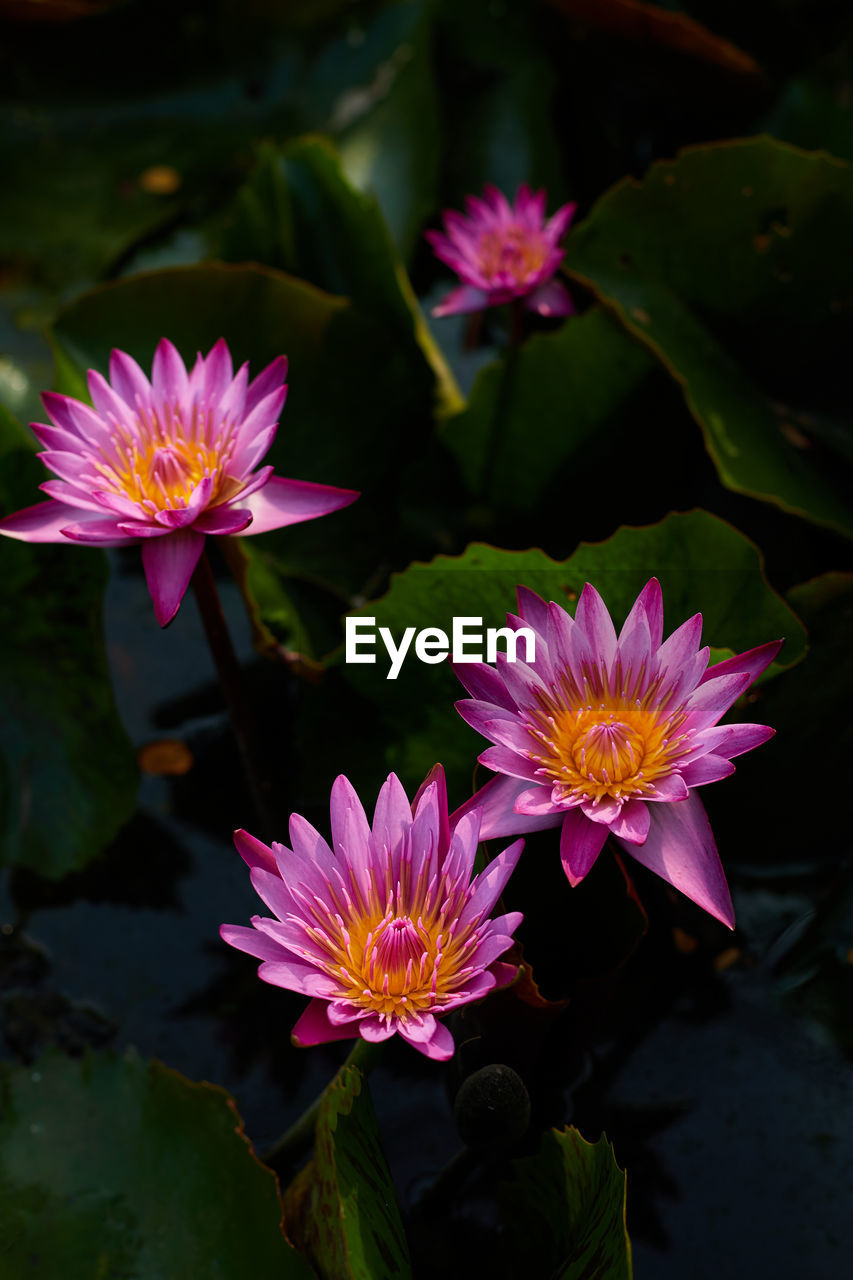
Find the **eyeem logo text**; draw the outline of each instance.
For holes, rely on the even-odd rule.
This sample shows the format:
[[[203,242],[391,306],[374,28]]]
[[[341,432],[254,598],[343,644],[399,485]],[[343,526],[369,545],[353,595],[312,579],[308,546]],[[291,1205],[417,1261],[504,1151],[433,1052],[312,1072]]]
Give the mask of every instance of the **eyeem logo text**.
[[[453,617],[451,637],[442,628],[430,627],[419,630],[412,626],[406,628],[398,644],[387,627],[378,627],[378,635],[391,662],[386,679],[396,679],[414,642],[414,656],[423,663],[437,664],[445,660],[450,653],[456,663],[495,662],[501,641],[509,662],[517,662],[519,642],[523,640],[522,661],[532,663],[535,659],[535,634],[531,628],[483,628],[482,617]],[[377,634],[375,617],[345,617],[345,663],[376,664]]]

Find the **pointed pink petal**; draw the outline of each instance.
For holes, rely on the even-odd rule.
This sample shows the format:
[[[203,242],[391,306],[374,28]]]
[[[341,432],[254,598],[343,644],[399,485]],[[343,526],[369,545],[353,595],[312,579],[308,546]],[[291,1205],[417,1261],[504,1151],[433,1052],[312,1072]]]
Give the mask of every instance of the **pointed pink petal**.
[[[269,984],[284,988],[308,996],[330,998],[338,991],[339,986],[337,981],[310,965],[288,958],[280,958],[273,960],[266,960],[258,967],[258,977]]]
[[[479,762],[496,772],[500,772],[515,777],[538,783],[540,780],[537,763],[524,758],[511,748],[500,745],[495,745],[487,749],[478,756]]]
[[[203,362],[204,372],[203,386],[205,399],[209,403],[218,401],[233,380],[233,364],[230,351],[224,339],[219,338]]]
[[[253,514],[253,523],[238,536],[249,536],[322,516],[347,506],[361,495],[356,491],[273,476],[262,489],[252,494],[246,503]]]
[[[252,835],[242,829],[238,829],[233,834],[234,844],[246,864],[251,868],[258,867],[272,874],[278,874],[277,864],[272,849]]]
[[[117,393],[97,370],[88,370],[87,383],[91,399],[96,410],[101,415],[110,416],[123,423],[133,419],[135,415],[135,409],[133,405],[129,406]]]
[[[288,367],[287,356],[279,356],[274,360],[252,380],[248,387],[246,395],[246,411],[249,415],[259,403],[285,383]]]
[[[519,839],[502,851],[474,880],[471,885],[467,902],[458,919],[458,925],[460,929],[469,924],[476,924],[490,913],[516,865],[524,847],[524,841]]]
[[[254,928],[229,924],[222,924],[219,931],[222,939],[229,945],[261,960],[280,960],[290,958],[284,947],[266,934]]]
[[[749,686],[752,678],[748,672],[735,672],[706,680],[691,694],[685,705],[686,717],[683,729],[697,731],[714,725],[719,718],[724,714]]]
[[[105,500],[105,495],[100,491],[95,491],[90,494],[85,493],[69,482],[57,479],[43,482],[39,487],[41,491],[76,510],[79,518],[79,510],[85,510],[95,512],[103,517],[105,505],[108,509],[115,509],[111,504],[116,501],[116,495],[109,495],[109,501]],[[138,515],[138,506],[129,502],[125,504]]]
[[[301,1048],[327,1042],[352,1038],[358,1035],[358,1022],[355,1018],[351,1023],[335,1025],[331,1024],[328,1017],[328,1001],[320,999],[313,999],[295,1025],[291,1033],[291,1042]]]
[[[723,661],[708,669],[701,683],[714,679],[720,676],[744,673],[750,677],[747,687],[766,669],[779,651],[784,640],[770,642]]]
[[[624,642],[628,642],[635,627],[641,620],[645,621],[644,635],[648,631],[652,651],[660,647],[663,630],[663,611],[662,592],[658,579],[653,577],[646,584],[635,601],[619,634],[620,650]]]
[[[683,767],[682,775],[685,783],[690,788],[723,779],[735,772],[735,767],[729,759],[709,753]]]
[[[475,288],[470,285],[463,285],[453,290],[436,306],[432,310],[432,315],[438,319],[453,314],[466,314],[482,310],[491,305],[490,297],[484,290]]]
[[[183,402],[187,392],[188,377],[185,365],[175,346],[168,339],[163,338],[156,348],[152,368],[152,386],[154,394],[158,399],[166,400],[171,404]]]
[[[437,763],[431,768],[416,794],[412,803],[411,812],[413,816],[417,813],[423,797],[428,788],[435,783],[435,803],[437,811],[438,831],[438,856],[443,857],[449,847],[450,839],[450,827],[448,815],[448,803],[445,770],[441,764]]]
[[[596,665],[606,664],[609,671],[616,652],[617,641],[615,629],[608,611],[601,597],[594,587],[587,583],[582,590],[575,614],[575,637],[580,627],[596,658]]]
[[[605,825],[589,821],[579,809],[572,809],[565,814],[562,820],[560,843],[560,851],[563,868],[570,884],[574,887],[583,880],[596,860],[604,844],[608,834],[608,829]]]
[[[654,780],[651,784],[653,790],[644,796],[645,801],[652,802],[681,803],[687,798],[688,789],[683,777],[679,774],[674,773]]]
[[[667,673],[670,677],[681,670],[687,662],[693,658],[700,646],[703,619],[701,614],[695,614],[675,630],[658,649],[657,660],[659,670]]]
[[[134,535],[128,533],[116,517],[98,518],[76,509],[74,521],[66,524],[61,531],[70,541],[86,544],[96,544],[104,547],[124,545],[134,539]],[[81,515],[90,517],[81,519]]]
[[[480,832],[480,840],[528,833],[558,826],[563,818],[560,811],[546,816],[536,817],[518,813],[513,809],[518,796],[530,788],[527,780],[503,776],[499,776],[489,781],[450,816],[451,831],[461,818],[475,808],[482,809]]]
[[[730,895],[704,807],[696,794],[691,794],[687,800],[676,805],[656,806],[651,810],[650,832],[644,844],[639,846],[622,843],[629,854],[730,928],[734,928],[734,915]]]
[[[406,833],[412,826],[412,810],[402,784],[395,774],[391,773],[382,786],[377,799],[372,826],[374,845],[378,857],[391,858],[394,851],[398,851]],[[435,766],[419,790],[414,802],[416,806],[424,787],[434,780],[435,771],[439,766]],[[445,813],[446,811],[446,791],[445,793]],[[396,879],[396,867],[394,873]]]
[[[359,1027],[359,1033],[363,1039],[371,1043],[381,1043],[393,1036],[398,1029],[398,1023],[392,1019],[386,1022],[380,1021],[379,1016],[365,1018],[361,1021]]]
[[[468,663],[452,662],[451,667],[465,688],[475,699],[487,704],[492,704],[512,712],[516,710],[514,703],[498,673],[492,668],[484,663]],[[460,702],[455,706],[464,717],[461,707],[464,703]]]
[[[554,243],[560,240],[571,222],[577,207],[577,202],[570,202],[563,206],[553,214],[546,224],[544,230],[549,239]]]
[[[544,317],[563,317],[575,314],[576,310],[573,300],[566,286],[559,279],[553,278],[535,289],[527,298],[525,304],[528,309]]]
[[[20,510],[0,520],[0,533],[17,540],[29,542],[58,543],[68,541],[61,532],[62,528],[80,517],[80,509],[52,499]]]
[[[559,815],[568,807],[575,807],[556,804],[551,800],[552,790],[550,785],[542,784],[527,789],[521,792],[516,798],[514,807],[517,814],[530,815],[536,817],[543,817],[551,815]]]
[[[725,757],[732,758],[763,744],[775,735],[775,730],[767,726],[745,723],[719,725],[703,731],[701,737],[702,743],[708,750]]]
[[[431,1059],[438,1061],[446,1061],[452,1057],[455,1049],[452,1034],[443,1024],[434,1019],[432,1015],[427,1014],[424,1019],[423,1027],[418,1028],[411,1019],[398,1022],[399,1035]]]
[[[151,385],[139,365],[131,356],[118,350],[113,350],[110,357],[109,371],[110,383],[115,391],[128,406],[135,408],[138,400],[145,406],[149,403],[151,398]]]
[[[611,831],[613,835],[630,844],[642,844],[648,836],[650,825],[650,815],[648,807],[641,799],[631,799],[623,807],[619,816],[611,825]]]
[[[163,537],[146,539],[142,544],[142,561],[157,620],[161,627],[167,625],[175,615],[180,605],[204,546],[204,536],[191,529],[182,529]]]
[[[543,636],[547,636],[547,631],[549,612],[548,605],[543,598],[525,586],[518,586],[516,590],[518,608],[518,612],[522,619]]]
[[[82,440],[99,446],[109,434],[109,426],[92,408],[73,398],[55,392],[42,392],[41,398],[45,408],[54,423]]]
[[[250,510],[246,507],[232,507],[224,505],[204,511],[194,522],[193,527],[195,531],[202,534],[223,536],[237,533],[247,529],[253,518]]]

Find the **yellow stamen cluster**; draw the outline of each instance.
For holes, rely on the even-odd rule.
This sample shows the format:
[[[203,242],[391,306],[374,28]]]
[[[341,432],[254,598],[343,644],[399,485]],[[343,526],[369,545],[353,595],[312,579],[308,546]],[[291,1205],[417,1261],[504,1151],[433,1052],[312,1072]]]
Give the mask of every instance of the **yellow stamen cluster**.
[[[523,283],[542,267],[548,255],[548,244],[543,236],[517,224],[511,224],[501,229],[490,229],[481,234],[478,244],[479,266],[484,277],[490,281],[500,274],[508,274],[519,283]]]

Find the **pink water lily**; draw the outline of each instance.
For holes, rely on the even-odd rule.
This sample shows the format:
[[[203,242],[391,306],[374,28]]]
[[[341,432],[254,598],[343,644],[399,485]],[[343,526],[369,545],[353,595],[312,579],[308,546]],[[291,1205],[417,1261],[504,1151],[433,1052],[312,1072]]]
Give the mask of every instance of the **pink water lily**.
[[[40,486],[51,498],[0,520],[0,534],[30,542],[75,542],[104,547],[140,543],[144,567],[158,622],[164,627],[176,614],[208,535],[248,536],[311,519],[344,507],[359,497],[356,491],[274,476],[272,466],[256,467],[272,444],[286,395],[287,358],[279,356],[250,383],[246,363],[234,374],[229,348],[222,338],[188,372],[175,346],[164,338],[156,348],[150,382],[132,356],[117,350],[111,354],[108,382],[98,371],[89,371],[88,384],[93,406],[50,391],[41,397],[52,424],[31,424],[45,451],[38,456],[57,477]]]
[[[500,961],[522,916],[516,912],[488,918],[520,854],[524,841],[516,841],[471,880],[479,830],[479,812],[473,809],[450,832],[443,768],[435,766],[410,806],[399,779],[391,773],[380,791],[371,828],[357,794],[344,776],[337,777],[331,792],[332,847],[302,816],[292,815],[289,829],[290,847],[275,843],[270,848],[244,831],[235,832],[235,844],[251,870],[252,884],[275,918],[254,916],[251,928],[226,924],[219,930],[225,942],[262,960],[258,974],[266,982],[313,997],[291,1034],[300,1047],[355,1036],[376,1043],[397,1034],[427,1056],[445,1060],[454,1054],[454,1038],[438,1018],[512,980],[517,967]]]
[[[568,289],[555,276],[565,255],[559,245],[577,207],[573,202],[563,206],[549,219],[545,221],[545,191],[533,192],[524,184],[519,187],[513,205],[495,186],[486,185],[482,199],[472,196],[466,198],[467,216],[451,210],[443,211],[445,233],[432,231],[425,233],[437,256],[453,269],[463,281],[433,311],[434,316],[471,312],[523,298],[527,308],[544,316],[563,316],[573,313],[574,307]]]
[[[735,772],[731,759],[767,741],[775,732],[767,726],[741,723],[719,726],[720,718],[771,662],[783,642],[768,643],[708,668],[709,648],[700,648],[702,617],[695,614],[664,641],[662,593],[653,577],[638,596],[618,636],[600,594],[588,583],[581,594],[574,619],[557,603],[548,604],[528,588],[518,587],[518,615],[508,615],[508,625],[532,629],[536,654],[529,664],[499,655],[496,670],[484,664],[455,664],[456,673],[473,698],[456,704],[462,717],[493,743],[478,759],[499,774],[456,813],[455,820],[474,807],[482,809],[482,838],[505,836],[560,825],[562,867],[573,886],[590,871],[609,833],[630,854],[728,926],[735,924],[731,898],[704,807],[695,789]]]

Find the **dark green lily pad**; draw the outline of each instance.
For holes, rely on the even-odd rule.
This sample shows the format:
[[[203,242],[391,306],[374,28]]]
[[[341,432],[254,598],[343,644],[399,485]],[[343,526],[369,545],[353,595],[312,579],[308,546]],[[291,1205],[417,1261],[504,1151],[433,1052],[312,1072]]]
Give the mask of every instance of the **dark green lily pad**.
[[[108,574],[104,553],[74,546],[32,545],[4,537],[0,539],[0,572],[4,586],[0,604],[0,628],[3,638],[0,666],[0,863],[23,867],[53,879],[80,868],[101,852],[134,810],[137,774],[133,753],[116,711],[103,644],[100,609]],[[35,459],[32,437],[4,410],[0,414],[0,503],[5,514],[40,500],[37,484],[47,476],[41,463]]]
[[[853,447],[848,406],[831,398],[832,374],[853,344],[853,266],[846,248],[853,211],[853,168],[821,152],[808,154],[765,137],[690,148],[672,162],[654,164],[642,183],[626,178],[605,194],[569,240],[566,263],[570,273],[589,286],[614,309],[625,326],[656,355],[681,386],[724,485],[852,535],[849,501]]]
[[[374,1280],[386,1276],[405,1280],[412,1275],[407,1244],[366,1081],[358,1067],[345,1067],[330,1085],[324,1097],[317,1123],[315,1157],[289,1188],[285,1200],[289,1231],[321,1276],[336,1280]]]
[[[89,1054],[78,1062],[50,1055],[31,1068],[0,1066],[0,1273],[11,1278],[90,1280],[94,1275],[129,1280],[167,1275],[172,1280],[243,1280],[248,1273],[264,1280],[309,1280],[312,1270],[286,1240],[281,1229],[282,1210],[274,1175],[257,1161],[244,1135],[235,1105],[225,1090],[208,1084],[195,1084],[157,1062],[145,1063],[132,1050],[123,1057]]]
[[[588,1143],[574,1127],[561,1132],[552,1130],[545,1134],[537,1156],[514,1161],[515,1180],[501,1186],[501,1208],[511,1260],[511,1275],[521,1280],[533,1275],[563,1280],[631,1280],[633,1273],[630,1242],[625,1223],[626,1174],[618,1167],[612,1149],[604,1135],[595,1143]]]

